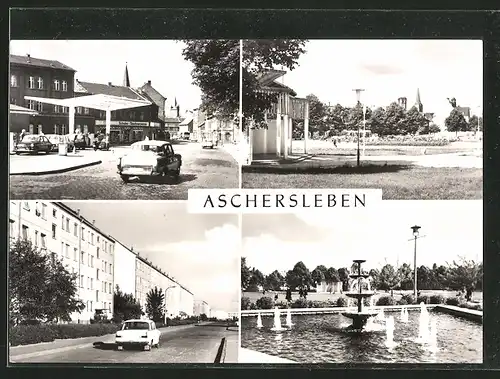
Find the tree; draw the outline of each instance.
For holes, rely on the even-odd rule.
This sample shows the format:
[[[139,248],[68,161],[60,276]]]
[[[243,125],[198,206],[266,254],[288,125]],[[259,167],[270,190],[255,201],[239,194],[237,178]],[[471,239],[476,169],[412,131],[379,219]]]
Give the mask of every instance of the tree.
[[[339,278],[342,283],[342,288],[345,292],[346,291],[348,290],[349,282],[349,273],[348,269],[344,267],[345,268],[342,268],[338,269],[338,272]]]
[[[292,290],[297,289],[300,291],[309,290],[310,286],[313,285],[313,280],[310,272],[302,261],[296,263],[293,269],[287,272],[285,280],[287,284]]]
[[[398,286],[400,282],[400,280],[397,272],[391,264],[387,264],[382,267],[379,276],[379,289],[384,290],[392,290]]]
[[[321,284],[324,280],[325,282],[325,275],[321,270],[317,270],[319,269],[317,268],[312,271],[311,275],[313,283],[317,286]]]
[[[261,77],[263,73],[269,70],[273,70],[277,67],[284,67],[291,71],[296,67],[299,58],[305,51],[306,40],[294,39],[282,39],[260,40],[247,40],[243,41],[243,55],[242,59],[243,73],[243,98],[242,103],[244,123],[244,128],[249,121],[253,122],[254,127],[265,127],[264,118],[265,112],[270,109],[277,98],[276,94],[270,94],[261,91],[262,85]],[[235,92],[236,100],[234,104],[239,105],[238,92]]]
[[[428,128],[429,122],[424,115],[420,111],[419,113],[418,109],[414,106],[408,110],[405,115],[404,130],[403,128],[404,134],[415,134],[420,131],[424,131]]]
[[[146,313],[149,318],[155,322],[160,322],[164,320],[165,310],[165,303],[164,305],[165,296],[162,289],[158,289],[155,285],[155,288],[150,290],[147,294],[146,299]]]
[[[384,136],[390,134],[391,134],[389,130],[386,125],[386,118],[387,118],[385,109],[382,107],[377,107],[372,113],[370,118],[367,123],[367,125],[373,134],[376,134],[380,136]]]
[[[468,126],[467,122],[465,118],[461,112],[455,108],[451,110],[450,114],[445,120],[445,125],[448,131],[457,133],[458,134],[459,131],[466,131],[468,130]]]
[[[466,260],[465,258],[461,258],[459,262],[454,261],[448,265],[448,279],[449,287],[453,289],[466,289],[466,296],[468,301],[472,300],[472,293],[476,288],[479,281],[482,280],[482,266],[473,260]]]
[[[321,102],[317,96],[313,94],[310,94],[305,97],[309,102],[309,127],[310,133],[314,135],[315,133],[321,136],[323,136],[328,129],[326,121],[327,115],[327,108],[324,103]]]
[[[403,263],[398,269],[398,274],[400,281],[400,288],[403,290],[411,290],[413,287],[413,271],[409,264],[405,263]]]
[[[251,276],[251,272],[249,267],[247,266],[245,257],[241,257],[241,290],[245,291],[249,285]]]
[[[357,131],[359,127],[360,133],[363,129],[363,106],[361,103],[357,103],[353,108],[348,108],[347,123],[348,129]],[[369,125],[368,121],[372,114],[372,110],[368,107],[366,107],[365,119],[366,123],[367,130]]]
[[[117,285],[114,292],[113,301],[113,320],[118,323],[130,319],[136,319],[141,317],[143,313],[141,307],[139,303],[132,294],[126,294],[122,292],[118,285]]]
[[[347,125],[349,114],[349,108],[344,107],[340,104],[336,104],[335,106],[327,108],[326,118],[325,122],[329,130],[328,135],[331,136],[340,135],[343,130],[347,129]]]
[[[406,128],[405,121],[406,123],[406,117],[405,113],[404,108],[395,102],[393,102],[386,108],[385,115],[385,131],[383,135],[398,135],[405,134]]]
[[[265,280],[264,276],[260,270],[253,268],[252,268],[251,272],[251,276],[249,282],[249,284],[247,290],[253,292],[254,292],[258,291],[258,287],[260,286],[264,287],[265,281]]]
[[[208,316],[204,313],[200,314],[200,320],[202,321],[206,321],[208,320]]]
[[[84,309],[84,305],[77,297],[76,274],[71,274],[55,256],[50,256],[34,247],[30,241],[18,239],[11,244],[9,252],[9,283],[8,288],[10,317],[13,324],[17,324],[21,322],[51,322],[57,319],[69,322],[71,313],[80,312]]]
[[[371,269],[369,272],[370,277],[371,279],[371,283],[372,289],[376,289],[380,288],[380,284],[379,275],[380,275],[379,270],[375,269]]]
[[[329,268],[328,268],[325,274],[325,279],[328,284],[340,282],[339,274],[337,270],[335,268],[331,267]],[[320,267],[325,267],[323,266],[317,266]]]
[[[482,118],[478,118],[478,116],[474,115],[470,117],[469,122],[469,131],[471,131],[475,132],[479,130],[480,131],[482,131]]]
[[[278,270],[275,270],[270,274],[265,277],[265,283],[264,288],[268,289],[269,290],[279,291],[283,285],[284,283],[284,278]]]

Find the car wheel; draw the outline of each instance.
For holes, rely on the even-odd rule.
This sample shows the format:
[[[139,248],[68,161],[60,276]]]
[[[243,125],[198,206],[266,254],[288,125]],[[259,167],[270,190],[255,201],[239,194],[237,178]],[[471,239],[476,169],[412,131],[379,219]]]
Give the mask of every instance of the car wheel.
[[[128,175],[120,175],[121,178],[124,183],[128,183],[130,178]]]

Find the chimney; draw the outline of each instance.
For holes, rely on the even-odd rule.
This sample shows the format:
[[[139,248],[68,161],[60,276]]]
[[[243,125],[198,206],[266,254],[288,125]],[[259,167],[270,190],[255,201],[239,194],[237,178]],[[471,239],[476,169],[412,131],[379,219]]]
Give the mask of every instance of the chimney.
[[[27,56],[27,63],[31,63],[31,61],[30,54],[25,55]]]
[[[108,86],[112,86],[112,82],[108,82]]]
[[[133,246],[131,246],[130,249],[132,252],[134,250]]]
[[[77,211],[78,216],[80,216],[80,208],[78,208]]]
[[[148,82],[148,85],[151,85],[151,80],[148,80],[147,84]]]
[[[95,225],[95,220],[92,220],[92,225]]]

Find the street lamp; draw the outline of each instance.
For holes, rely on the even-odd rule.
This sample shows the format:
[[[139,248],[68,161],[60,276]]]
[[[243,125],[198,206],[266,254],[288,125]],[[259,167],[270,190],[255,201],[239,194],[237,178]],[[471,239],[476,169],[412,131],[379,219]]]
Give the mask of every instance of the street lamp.
[[[417,225],[415,225],[411,227],[413,233],[414,239],[414,295],[416,298],[417,294],[417,263],[416,259],[417,255],[417,240],[419,236],[419,229],[421,229],[421,227]]]
[[[164,320],[164,324],[166,327],[167,323],[167,292],[169,289],[176,288],[176,286],[174,285],[172,286],[170,286],[165,289],[165,299]]]
[[[357,138],[357,165],[359,168],[360,164],[360,126],[358,123]],[[361,104],[361,92],[365,91],[364,90],[364,89],[357,88],[352,90],[355,91],[357,99],[357,101],[356,105]],[[363,111],[363,120],[365,116]],[[364,120],[363,123],[364,125]]]

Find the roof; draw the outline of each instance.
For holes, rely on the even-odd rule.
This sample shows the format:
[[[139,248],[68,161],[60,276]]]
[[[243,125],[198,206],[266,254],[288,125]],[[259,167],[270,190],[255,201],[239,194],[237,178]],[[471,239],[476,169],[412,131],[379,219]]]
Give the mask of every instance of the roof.
[[[10,104],[10,113],[19,114],[37,115],[38,113],[39,112],[30,109],[13,104]]]
[[[276,92],[282,92],[289,93],[293,96],[296,96],[296,92],[291,88],[283,84],[276,81],[272,81],[271,83],[262,86],[262,89],[269,91]]]
[[[167,123],[180,123],[181,121],[181,119],[176,117],[165,117],[164,121]]]
[[[193,121],[193,117],[188,117],[184,119],[180,124],[181,125],[187,125]]]
[[[24,56],[14,55],[10,54],[10,64],[16,64],[26,66],[47,68],[63,70],[77,72],[74,69],[56,60],[51,60],[36,58],[32,57],[28,55]]]
[[[151,85],[150,83],[146,82],[140,88],[139,86],[139,90],[143,91],[146,94],[150,96],[153,95],[155,95],[162,98],[164,100],[166,100],[166,97],[164,96]],[[162,104],[158,104],[156,105],[160,105]]]
[[[87,82],[83,82],[76,79],[75,88],[75,92],[86,93],[95,95],[96,94],[100,94],[113,96],[127,98],[135,100],[149,101],[145,97],[141,95],[136,91],[129,87],[115,85],[113,84],[106,84]]]
[[[166,141],[156,140],[142,140],[144,141],[139,141],[132,144],[131,146],[140,145],[157,146],[161,146],[165,144],[170,144],[170,143]]]
[[[257,75],[257,79],[261,85],[265,86],[266,85],[285,75],[287,71],[279,70],[267,70],[260,73]]]

